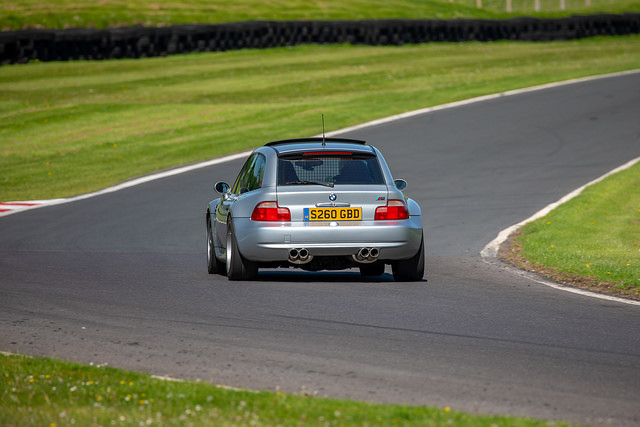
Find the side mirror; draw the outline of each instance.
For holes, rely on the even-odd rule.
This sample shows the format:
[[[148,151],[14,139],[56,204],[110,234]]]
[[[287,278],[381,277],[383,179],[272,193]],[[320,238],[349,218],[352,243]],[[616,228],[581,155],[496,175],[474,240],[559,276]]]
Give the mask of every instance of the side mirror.
[[[407,186],[407,182],[403,179],[396,179],[395,181],[394,179],[394,184],[398,190],[403,191]]]
[[[217,182],[215,185],[215,191],[221,194],[226,194],[230,190],[230,186],[225,182]]]

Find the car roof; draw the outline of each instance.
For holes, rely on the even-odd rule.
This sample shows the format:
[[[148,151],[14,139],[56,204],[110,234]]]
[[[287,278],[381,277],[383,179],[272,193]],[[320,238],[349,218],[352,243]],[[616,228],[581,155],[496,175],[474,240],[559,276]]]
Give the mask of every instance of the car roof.
[[[320,152],[326,150],[328,155],[333,151],[347,151],[355,153],[365,153],[372,154],[375,152],[373,147],[365,146],[366,142],[362,140],[349,139],[345,138],[318,138],[303,138],[274,141],[264,145],[273,148],[279,155],[291,154],[309,151],[313,151]]]

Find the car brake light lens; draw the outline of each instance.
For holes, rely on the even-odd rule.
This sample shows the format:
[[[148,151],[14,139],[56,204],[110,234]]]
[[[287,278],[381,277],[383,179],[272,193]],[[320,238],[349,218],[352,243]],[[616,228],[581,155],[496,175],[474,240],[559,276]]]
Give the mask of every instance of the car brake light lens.
[[[251,216],[251,220],[256,221],[291,221],[290,212],[288,208],[279,207],[276,202],[262,202],[255,207]]]
[[[386,206],[381,206],[376,208],[374,220],[392,220],[409,219],[409,213],[407,208],[405,204],[402,200],[389,200]]]
[[[319,152],[307,152],[303,153],[303,156],[333,156],[331,155],[338,156],[352,156],[353,154],[352,152],[338,151],[321,151]]]

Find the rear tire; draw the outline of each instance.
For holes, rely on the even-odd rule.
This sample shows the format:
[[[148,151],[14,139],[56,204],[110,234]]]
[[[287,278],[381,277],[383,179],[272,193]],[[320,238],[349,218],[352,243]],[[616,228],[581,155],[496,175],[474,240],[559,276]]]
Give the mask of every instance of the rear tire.
[[[360,272],[362,276],[379,276],[384,274],[385,269],[385,265],[382,261],[378,261],[370,264],[364,264],[359,266]]]
[[[393,276],[395,280],[401,282],[420,281],[424,275],[424,239],[422,236],[420,246],[416,254],[411,258],[407,260],[396,261],[392,265]]]
[[[230,220],[228,224],[227,231],[226,256],[226,267],[227,277],[231,280],[235,281],[240,280],[251,280],[256,278],[258,274],[258,269],[256,264],[245,259],[239,252],[233,224],[234,223]]]

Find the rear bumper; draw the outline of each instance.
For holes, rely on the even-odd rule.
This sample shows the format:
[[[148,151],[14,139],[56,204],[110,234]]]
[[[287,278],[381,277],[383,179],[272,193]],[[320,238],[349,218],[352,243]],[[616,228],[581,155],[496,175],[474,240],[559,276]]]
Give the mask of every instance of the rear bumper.
[[[306,248],[311,256],[349,256],[357,253],[360,248],[379,248],[379,260],[398,260],[407,259],[415,255],[419,248],[422,237],[422,223],[421,216],[413,216],[406,220],[396,221],[372,221],[352,222],[322,223],[302,222],[280,223],[256,222],[246,218],[234,218],[234,225],[238,247],[241,254],[249,260],[259,262],[287,261],[291,248]]]

